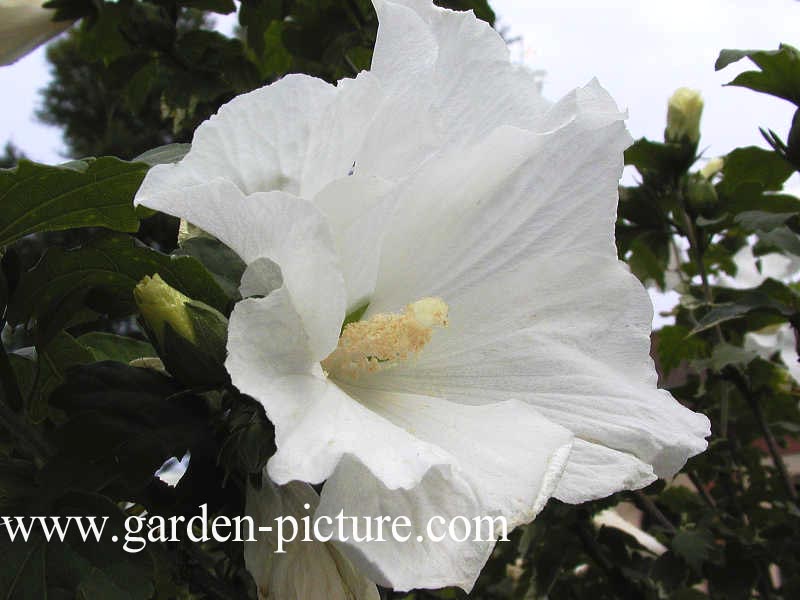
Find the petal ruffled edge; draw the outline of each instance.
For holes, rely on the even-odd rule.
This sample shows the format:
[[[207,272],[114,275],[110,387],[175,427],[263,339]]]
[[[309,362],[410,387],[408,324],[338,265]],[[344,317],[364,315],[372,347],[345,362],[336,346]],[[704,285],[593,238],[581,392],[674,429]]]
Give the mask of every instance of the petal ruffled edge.
[[[533,407],[521,402],[511,401],[481,406],[466,406],[441,399],[404,394],[377,393],[373,391],[363,394],[363,402],[373,410],[424,441],[436,445],[449,454],[449,462],[431,468],[417,486],[406,489],[389,489],[358,461],[347,456],[324,486],[317,516],[335,517],[342,510],[345,516],[409,518],[411,530],[408,541],[360,542],[354,540],[352,527],[343,530],[346,540],[336,535],[349,557],[376,582],[401,590],[422,587],[434,588],[455,585],[470,591],[493,547],[499,530],[483,531],[480,540],[457,541],[449,539],[434,541],[428,537],[427,525],[431,519],[453,520],[460,534],[465,533],[462,519],[489,519],[504,518],[509,533],[517,525],[531,521],[544,506],[556,487],[571,450],[572,436],[569,431],[542,417]]]

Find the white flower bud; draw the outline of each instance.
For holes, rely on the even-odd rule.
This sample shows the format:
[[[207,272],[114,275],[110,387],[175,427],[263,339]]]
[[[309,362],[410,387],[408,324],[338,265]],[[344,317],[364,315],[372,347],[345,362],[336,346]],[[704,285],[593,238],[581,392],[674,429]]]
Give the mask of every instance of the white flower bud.
[[[703,101],[699,91],[683,87],[675,91],[668,103],[667,126],[665,133],[666,142],[679,142],[686,139],[692,144],[697,144],[700,138],[700,121],[703,109]]]
[[[701,168],[700,172],[701,176],[707,180],[709,180],[723,169],[724,165],[724,160],[721,156],[710,160],[705,166]]]

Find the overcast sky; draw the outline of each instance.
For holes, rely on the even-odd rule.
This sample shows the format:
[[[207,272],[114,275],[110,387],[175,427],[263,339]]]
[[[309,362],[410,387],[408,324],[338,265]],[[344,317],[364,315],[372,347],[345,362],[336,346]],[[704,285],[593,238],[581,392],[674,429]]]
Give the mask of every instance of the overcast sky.
[[[607,1],[571,0],[549,1],[497,0],[492,3],[502,22],[524,40],[514,52],[532,66],[546,70],[544,93],[554,99],[595,75],[622,107],[629,110],[628,126],[634,137],[660,138],[663,132],[666,100],[676,87],[687,86],[700,90],[706,101],[702,132],[709,154],[723,154],[736,147],[750,143],[763,144],[757,127],[766,125],[785,135],[793,112],[790,103],[742,89],[722,86],[748,65],[750,61],[743,61],[716,74],[713,65],[722,48],[774,49],[781,42],[800,45],[800,2],[792,0],[621,0]]]

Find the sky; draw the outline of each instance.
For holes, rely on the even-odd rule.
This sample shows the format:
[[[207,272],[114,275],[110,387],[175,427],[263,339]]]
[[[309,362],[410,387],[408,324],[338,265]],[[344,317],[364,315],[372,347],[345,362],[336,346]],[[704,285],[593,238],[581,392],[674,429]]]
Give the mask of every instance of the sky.
[[[742,61],[718,73],[713,70],[716,57],[722,48],[775,49],[781,41],[800,47],[800,2],[791,0],[496,0],[491,3],[508,35],[521,38],[511,48],[513,59],[545,72],[543,94],[554,100],[596,77],[629,115],[628,127],[634,138],[661,139],[665,123],[666,101],[675,89],[685,86],[700,90],[705,100],[701,146],[708,158],[726,153],[736,147],[752,144],[767,147],[757,128],[772,128],[785,139],[793,113],[792,106],[787,102],[744,89],[722,86],[747,67],[750,61]],[[33,112],[40,101],[39,92],[50,79],[42,47],[13,65],[0,68],[0,88],[3,92],[0,114],[0,144],[10,139],[32,159],[52,164],[65,159],[59,130],[36,122]],[[669,297],[654,297],[658,308],[668,307],[672,301]],[[231,18],[223,21],[220,28],[231,30]],[[792,191],[800,191],[796,178],[792,183]]]
[[[629,114],[628,127],[634,137],[662,138],[665,121],[666,101],[675,89],[684,86],[699,90],[705,99],[701,147],[708,147],[707,156],[723,154],[738,146],[749,144],[765,145],[758,131],[759,126],[771,127],[785,136],[793,113],[790,103],[742,89],[722,86],[750,64],[746,59],[719,72],[714,71],[715,60],[722,48],[776,49],[781,42],[800,46],[800,3],[795,0],[613,0],[571,0],[549,1],[495,0],[492,4],[502,24],[509,27],[511,35],[521,36],[523,40],[512,49],[513,55],[532,67],[546,70],[543,93],[554,100],[595,76]]]

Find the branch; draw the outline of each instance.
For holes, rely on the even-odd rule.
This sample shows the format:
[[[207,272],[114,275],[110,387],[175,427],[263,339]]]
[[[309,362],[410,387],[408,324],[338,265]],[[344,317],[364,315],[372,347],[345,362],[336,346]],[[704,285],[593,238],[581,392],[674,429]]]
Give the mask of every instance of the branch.
[[[774,436],[768,424],[760,401],[751,391],[746,380],[736,368],[729,369],[734,383],[744,397],[753,413],[772,459],[789,499],[796,503],[798,499],[797,493]]]
[[[633,491],[636,503],[640,508],[654,519],[668,531],[671,535],[675,535],[678,531],[675,527],[649,497],[640,490]]]

